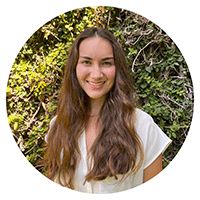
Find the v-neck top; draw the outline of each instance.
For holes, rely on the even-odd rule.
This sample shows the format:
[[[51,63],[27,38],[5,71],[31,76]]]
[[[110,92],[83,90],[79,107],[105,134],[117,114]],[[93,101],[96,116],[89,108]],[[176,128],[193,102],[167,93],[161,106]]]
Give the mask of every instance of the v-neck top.
[[[113,193],[133,188],[143,183],[143,172],[145,168],[146,168],[155,161],[158,156],[165,151],[172,141],[165,134],[155,123],[150,115],[141,110],[136,108],[136,114],[135,129],[141,140],[144,152],[144,159],[142,165],[139,170],[135,173],[129,173],[123,181],[119,181],[123,175],[118,175],[118,181],[113,177],[107,177],[106,179],[99,181],[95,181],[85,182],[85,177],[88,172],[87,161],[87,155],[86,140],[85,131],[83,131],[80,137],[78,142],[81,154],[81,158],[76,170],[74,180],[74,189],[81,192],[90,193],[100,194],[105,193]],[[50,123],[50,127],[55,119],[54,117]]]

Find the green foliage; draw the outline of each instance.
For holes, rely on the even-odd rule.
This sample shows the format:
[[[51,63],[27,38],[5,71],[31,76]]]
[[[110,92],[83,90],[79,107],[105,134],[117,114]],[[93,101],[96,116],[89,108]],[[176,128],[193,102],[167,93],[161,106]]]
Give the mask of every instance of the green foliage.
[[[135,87],[142,109],[151,115],[163,131],[173,140],[173,144],[168,148],[164,155],[163,166],[165,167],[174,157],[180,149],[185,139],[191,123],[193,108],[193,89],[190,74],[186,63],[181,53],[174,43],[165,32],[152,22],[141,16],[131,12],[111,7],[86,7],[62,14],[48,22],[36,31],[23,46],[18,55],[11,69],[7,90],[7,102],[8,120],[17,143],[29,161],[37,168],[41,170],[37,163],[43,156],[44,136],[48,129],[48,123],[55,114],[57,101],[63,74],[62,69],[66,62],[67,58],[67,53],[76,37],[87,27],[96,26],[102,26],[114,33],[125,52],[130,69],[130,73],[133,71],[132,75],[135,81]]]

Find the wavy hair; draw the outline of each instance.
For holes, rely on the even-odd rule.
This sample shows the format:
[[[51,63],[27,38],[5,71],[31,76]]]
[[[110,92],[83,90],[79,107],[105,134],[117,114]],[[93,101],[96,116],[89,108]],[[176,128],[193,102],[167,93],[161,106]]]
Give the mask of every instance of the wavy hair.
[[[91,27],[82,32],[75,40],[69,53],[68,61],[64,71],[64,77],[59,97],[57,108],[57,116],[49,131],[47,142],[45,161],[46,162],[47,176],[52,180],[57,179],[61,185],[74,189],[73,182],[75,172],[81,157],[80,150],[78,144],[78,140],[84,129],[88,117],[89,101],[88,97],[79,84],[76,74],[76,68],[79,57],[79,48],[80,44],[84,39],[97,36],[108,40],[112,45],[116,70],[115,83],[109,92],[100,112],[98,119],[99,129],[98,135],[90,149],[90,159],[93,163],[89,167],[88,173],[85,178],[85,181],[95,180],[96,181],[103,180],[108,177],[115,177],[117,180],[117,175],[121,174],[125,176],[129,172],[137,172],[141,165],[143,158],[143,149],[139,137],[134,128],[135,116],[135,100],[133,79],[131,78],[123,51],[112,33],[103,28]]]

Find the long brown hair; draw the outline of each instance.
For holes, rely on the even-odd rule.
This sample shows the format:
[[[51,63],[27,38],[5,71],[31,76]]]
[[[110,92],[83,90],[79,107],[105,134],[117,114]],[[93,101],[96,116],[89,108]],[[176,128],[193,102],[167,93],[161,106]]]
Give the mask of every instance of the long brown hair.
[[[92,163],[86,176],[84,181],[99,180],[103,180],[108,177],[115,177],[117,180],[117,175],[120,174],[126,175],[128,171],[136,172],[141,165],[143,158],[143,152],[142,145],[134,127],[135,117],[135,102],[133,82],[128,69],[124,53],[112,33],[105,29],[101,28],[91,27],[82,32],[75,41],[69,53],[68,61],[64,71],[64,77],[59,97],[57,109],[57,116],[55,121],[49,131],[47,142],[46,154],[45,161],[46,159],[47,173],[48,177],[53,180],[56,178],[62,186],[66,186],[73,189],[73,181],[76,168],[80,159],[80,150],[78,144],[78,140],[83,130],[88,116],[87,115],[89,107],[88,102],[88,97],[79,84],[76,74],[76,67],[79,56],[79,46],[82,41],[87,38],[97,36],[108,40],[112,45],[116,70],[116,79],[112,88],[108,93],[105,102],[100,111],[98,121],[100,129],[98,135],[90,149],[90,156]]]

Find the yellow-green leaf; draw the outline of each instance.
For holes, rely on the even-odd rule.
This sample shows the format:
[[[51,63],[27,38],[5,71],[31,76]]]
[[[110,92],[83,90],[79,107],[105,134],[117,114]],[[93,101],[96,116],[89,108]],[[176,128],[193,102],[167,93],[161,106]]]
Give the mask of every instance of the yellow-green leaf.
[[[18,126],[18,122],[15,122],[14,125],[14,130],[17,130]]]

